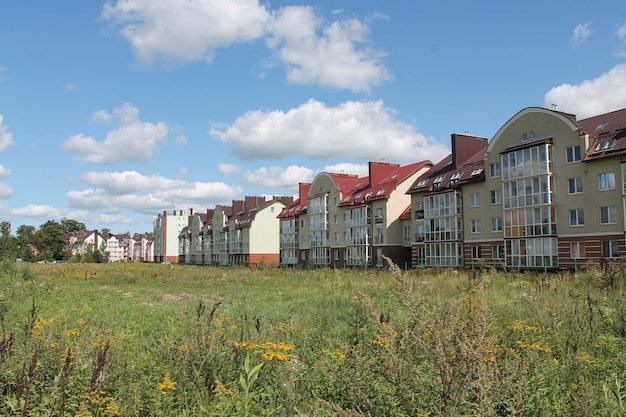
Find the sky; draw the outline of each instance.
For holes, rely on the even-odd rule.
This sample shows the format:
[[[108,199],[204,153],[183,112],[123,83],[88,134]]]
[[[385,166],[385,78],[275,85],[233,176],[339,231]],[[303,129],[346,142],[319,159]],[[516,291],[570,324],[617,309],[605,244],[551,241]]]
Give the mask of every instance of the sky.
[[[491,139],[503,124],[525,107],[552,107],[585,118],[626,107],[626,3],[622,0],[487,1],[433,1],[311,0],[305,1],[213,0],[68,0],[60,1],[0,1],[0,221],[9,221],[14,233],[21,224],[38,227],[49,220],[73,219],[84,223],[88,229],[108,229],[115,233],[150,233],[158,213],[189,208],[202,211],[249,196],[296,196],[299,182],[311,182],[319,172],[338,172],[367,176],[367,161],[381,161],[403,165],[425,160],[437,162],[450,152],[450,134],[466,132]]]

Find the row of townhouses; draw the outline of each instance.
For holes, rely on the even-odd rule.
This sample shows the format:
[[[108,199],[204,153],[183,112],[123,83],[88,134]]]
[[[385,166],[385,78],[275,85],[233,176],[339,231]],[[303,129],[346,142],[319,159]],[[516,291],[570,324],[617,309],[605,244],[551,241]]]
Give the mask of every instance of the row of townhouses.
[[[108,234],[104,235],[97,230],[84,230],[65,234],[65,248],[71,251],[73,255],[83,254],[94,249],[102,250],[107,253],[109,262],[128,262],[132,261],[141,262],[153,262],[153,237],[152,233],[136,233],[132,237],[128,234]]]
[[[277,197],[267,202],[259,197],[251,197],[196,214],[189,210],[159,215],[154,224],[154,260],[211,265],[254,265],[262,262],[295,267],[382,266],[384,255],[403,267],[472,267],[490,265],[497,267],[528,269],[575,269],[593,262],[618,258],[626,254],[625,232],[626,198],[626,109],[579,120],[574,115],[551,109],[534,107],[521,110],[503,125],[491,140],[467,134],[451,134],[451,155],[436,163],[426,160],[404,166],[370,161],[368,177],[327,172],[318,174],[311,183],[300,184],[297,199]]]

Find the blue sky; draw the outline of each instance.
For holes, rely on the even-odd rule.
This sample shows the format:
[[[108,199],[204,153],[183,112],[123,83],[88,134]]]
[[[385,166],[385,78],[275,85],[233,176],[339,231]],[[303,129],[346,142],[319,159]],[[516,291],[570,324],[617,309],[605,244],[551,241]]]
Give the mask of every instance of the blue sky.
[[[558,109],[586,117],[626,107],[626,4],[623,0],[571,1],[496,2],[492,1],[386,2],[375,1],[141,0],[94,1],[70,0],[59,2],[7,1],[0,3],[0,221],[37,226],[66,217],[82,221],[89,228],[108,228],[115,233],[152,231],[152,221],[159,212],[191,207],[201,211],[251,195],[296,195],[298,182],[311,181],[319,171],[367,174],[367,161],[384,161],[403,164],[429,159],[436,163],[449,152],[451,133],[467,132],[490,139],[507,120],[524,107],[558,105]]]

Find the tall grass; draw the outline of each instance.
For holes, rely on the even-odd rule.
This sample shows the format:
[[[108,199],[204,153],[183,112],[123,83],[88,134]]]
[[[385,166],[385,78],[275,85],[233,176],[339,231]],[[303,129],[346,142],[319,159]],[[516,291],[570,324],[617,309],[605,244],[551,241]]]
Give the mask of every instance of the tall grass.
[[[624,338],[626,334],[625,275],[618,265],[577,274],[507,274],[499,272],[402,271],[392,265],[386,271],[336,270],[301,271],[270,268],[226,268],[141,264],[90,265],[20,265],[0,262],[0,415],[15,416],[337,416],[557,416],[626,415]]]

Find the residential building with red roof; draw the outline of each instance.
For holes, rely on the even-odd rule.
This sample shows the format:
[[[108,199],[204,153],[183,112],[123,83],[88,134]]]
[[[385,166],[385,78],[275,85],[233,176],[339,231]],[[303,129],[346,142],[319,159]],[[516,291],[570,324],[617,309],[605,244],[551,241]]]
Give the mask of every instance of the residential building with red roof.
[[[303,229],[307,211],[307,202],[308,194],[312,183],[299,183],[299,191],[298,198],[282,209],[278,216],[280,223],[280,264],[284,266],[289,266],[293,267],[300,264],[300,238],[301,226]]]

